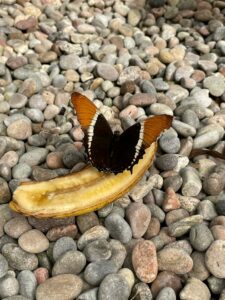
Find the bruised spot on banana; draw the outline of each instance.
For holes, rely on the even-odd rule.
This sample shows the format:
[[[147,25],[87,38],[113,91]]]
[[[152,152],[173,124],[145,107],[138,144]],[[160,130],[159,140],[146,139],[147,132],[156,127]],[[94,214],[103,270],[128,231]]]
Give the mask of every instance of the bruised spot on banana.
[[[116,200],[124,195],[139,181],[146,171],[151,165],[157,149],[157,143],[153,142],[150,147],[146,149],[143,157],[134,167],[132,173],[127,170],[117,174],[99,172],[96,168],[89,166],[78,172],[46,181],[38,182],[26,182],[21,184],[16,190],[13,195],[13,198],[9,205],[12,210],[27,216],[33,216],[37,218],[60,218],[79,215],[94,211],[99,209]]]

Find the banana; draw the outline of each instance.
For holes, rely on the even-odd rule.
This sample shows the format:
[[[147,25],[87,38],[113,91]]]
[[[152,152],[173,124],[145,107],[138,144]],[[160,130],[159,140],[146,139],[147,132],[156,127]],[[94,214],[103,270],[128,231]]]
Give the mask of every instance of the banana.
[[[88,166],[78,172],[56,178],[51,180],[39,182],[24,182],[16,189],[13,195],[13,198],[9,205],[11,209],[22,214],[39,218],[48,218],[46,217],[61,218],[71,216],[75,216],[87,213],[99,209],[121,197],[129,191],[141,178],[145,172],[150,167],[157,149],[157,143],[153,142],[150,147],[146,149],[143,158],[134,166],[132,174],[128,169],[116,175],[112,173],[103,173],[92,167]]]

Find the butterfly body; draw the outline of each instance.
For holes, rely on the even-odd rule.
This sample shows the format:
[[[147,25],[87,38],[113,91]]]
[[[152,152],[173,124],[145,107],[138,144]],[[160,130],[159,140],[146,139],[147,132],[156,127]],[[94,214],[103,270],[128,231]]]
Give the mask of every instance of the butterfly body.
[[[149,118],[130,127],[121,134],[117,132],[113,132],[109,124],[105,118],[90,100],[78,93],[72,93],[72,102],[76,110],[79,121],[85,132],[84,145],[87,152],[88,158],[92,165],[100,171],[116,173],[115,174],[128,170],[132,171],[133,166],[143,157],[146,148],[150,146],[158,137],[163,130],[171,127],[172,117],[166,115],[156,116]]]

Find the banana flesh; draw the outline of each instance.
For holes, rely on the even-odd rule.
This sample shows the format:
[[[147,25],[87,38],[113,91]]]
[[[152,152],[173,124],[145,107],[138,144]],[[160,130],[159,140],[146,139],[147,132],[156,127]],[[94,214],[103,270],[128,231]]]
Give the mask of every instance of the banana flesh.
[[[112,173],[103,173],[94,168],[89,166],[78,172],[46,181],[38,182],[25,182],[20,185],[13,194],[13,198],[9,205],[11,209],[22,214],[39,218],[49,218],[47,217],[59,218],[84,214],[101,208],[123,196],[125,194],[139,181],[151,164],[157,149],[157,143],[153,142],[150,147],[146,149],[145,154],[134,167],[132,173],[127,170],[116,175]]]

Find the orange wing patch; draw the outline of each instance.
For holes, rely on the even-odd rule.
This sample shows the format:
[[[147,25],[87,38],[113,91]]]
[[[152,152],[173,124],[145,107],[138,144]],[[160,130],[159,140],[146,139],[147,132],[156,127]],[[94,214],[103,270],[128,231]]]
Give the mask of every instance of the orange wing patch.
[[[87,129],[89,126],[93,118],[97,111],[97,109],[95,105],[85,96],[77,92],[74,92],[71,97],[71,101],[76,111],[77,117],[82,127],[82,128]]]
[[[168,115],[158,115],[149,118],[143,121],[144,125],[144,130],[143,143],[145,147],[149,147],[153,142],[155,142],[160,135],[163,131],[170,128],[172,123],[173,117]]]

